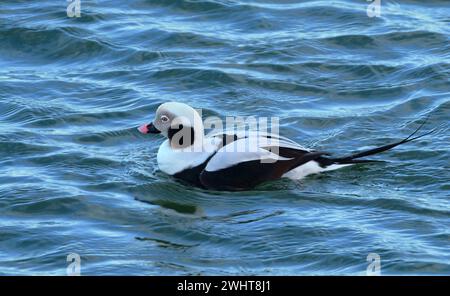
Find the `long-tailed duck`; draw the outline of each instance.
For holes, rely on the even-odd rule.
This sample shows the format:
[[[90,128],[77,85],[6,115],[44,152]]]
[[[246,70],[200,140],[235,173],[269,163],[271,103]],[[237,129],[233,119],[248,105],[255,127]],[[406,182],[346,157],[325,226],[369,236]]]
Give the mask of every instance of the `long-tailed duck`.
[[[373,160],[361,159],[360,158],[382,152],[424,136],[432,132],[428,132],[419,136],[413,137],[423,125],[406,138],[398,142],[342,157],[333,157],[326,153],[305,148],[293,141],[273,134],[257,132],[236,133],[232,132],[223,132],[205,136],[202,119],[197,111],[186,104],[175,102],[167,102],[158,107],[154,121],[138,128],[141,133],[160,133],[167,138],[161,145],[158,151],[157,160],[160,170],[175,177],[206,189],[223,190],[233,191],[250,189],[261,183],[285,177],[298,180],[308,175],[337,169],[354,164],[377,162]]]

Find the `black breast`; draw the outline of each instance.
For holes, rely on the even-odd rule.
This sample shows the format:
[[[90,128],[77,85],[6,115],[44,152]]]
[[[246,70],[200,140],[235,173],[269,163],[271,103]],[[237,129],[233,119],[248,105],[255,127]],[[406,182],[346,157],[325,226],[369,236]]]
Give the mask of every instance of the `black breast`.
[[[195,167],[189,168],[175,174],[172,176],[178,179],[182,180],[191,184],[199,187],[203,187],[203,186],[200,181],[199,177],[201,172],[203,171],[211,157],[209,157],[205,162]]]

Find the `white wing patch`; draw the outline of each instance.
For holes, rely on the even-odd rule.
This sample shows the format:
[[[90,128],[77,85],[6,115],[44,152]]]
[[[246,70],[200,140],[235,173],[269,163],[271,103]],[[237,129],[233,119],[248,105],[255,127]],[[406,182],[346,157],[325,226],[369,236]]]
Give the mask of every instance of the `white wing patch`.
[[[259,160],[262,162],[275,162],[278,160],[289,160],[292,158],[285,158],[260,147],[268,143],[266,138],[260,137],[262,138],[246,138],[237,140],[221,148],[209,161],[205,169],[207,171],[211,172],[227,168],[238,164],[244,162]]]
[[[224,134],[231,136],[237,135],[238,139],[242,139],[246,137],[251,139],[255,139],[259,138],[264,139],[270,137],[269,141],[271,140],[275,142],[278,141],[279,145],[283,147],[303,150],[306,151],[311,151],[311,149],[307,148],[288,138],[275,134],[265,132],[255,131],[251,130],[251,131],[246,130],[242,131],[235,131],[231,130],[229,131],[225,131],[214,133],[208,134],[208,138],[211,137],[220,137]]]

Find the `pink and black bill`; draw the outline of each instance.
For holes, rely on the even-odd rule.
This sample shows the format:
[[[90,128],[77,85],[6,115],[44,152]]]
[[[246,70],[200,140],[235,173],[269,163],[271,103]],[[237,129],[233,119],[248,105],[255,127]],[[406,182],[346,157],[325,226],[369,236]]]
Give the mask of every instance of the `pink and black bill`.
[[[148,123],[150,124],[145,124],[139,127],[138,130],[143,134],[153,133],[154,134],[158,134],[162,131],[159,131],[153,124],[153,123]]]

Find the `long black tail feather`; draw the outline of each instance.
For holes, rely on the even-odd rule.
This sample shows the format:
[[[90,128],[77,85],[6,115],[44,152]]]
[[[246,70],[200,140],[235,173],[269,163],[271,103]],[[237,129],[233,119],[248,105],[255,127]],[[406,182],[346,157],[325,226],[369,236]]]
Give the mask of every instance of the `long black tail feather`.
[[[383,162],[381,161],[374,160],[358,159],[360,158],[380,153],[391,149],[395,147],[423,137],[432,133],[436,130],[434,129],[423,134],[418,136],[414,136],[424,125],[427,121],[427,117],[422,124],[411,134],[406,138],[398,142],[386,145],[372,149],[352,154],[351,155],[337,158],[331,158],[321,157],[321,161],[319,160],[320,163],[325,166],[333,164],[353,164],[362,163],[379,162]]]

